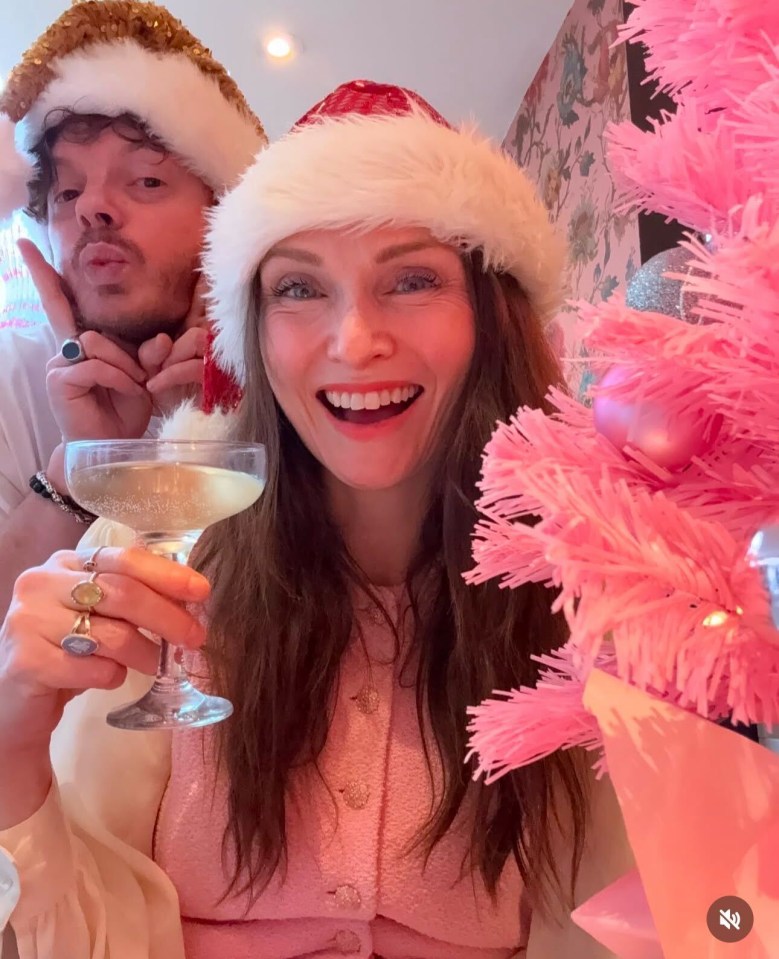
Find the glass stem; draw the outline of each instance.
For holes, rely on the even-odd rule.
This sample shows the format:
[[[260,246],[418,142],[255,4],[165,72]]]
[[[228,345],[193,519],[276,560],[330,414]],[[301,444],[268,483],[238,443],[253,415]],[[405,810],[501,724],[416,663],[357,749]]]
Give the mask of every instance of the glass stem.
[[[159,636],[160,646],[160,654],[159,663],[154,685],[157,687],[174,685],[187,680],[187,676],[183,666],[179,660],[177,648],[173,646]]]
[[[161,692],[188,683],[188,677],[182,664],[180,650],[169,643],[162,636],[158,636],[160,647],[160,658],[153,688]],[[178,536],[162,533],[156,534],[145,534],[140,537],[141,543],[148,551],[182,565],[187,565],[190,553],[194,544]]]

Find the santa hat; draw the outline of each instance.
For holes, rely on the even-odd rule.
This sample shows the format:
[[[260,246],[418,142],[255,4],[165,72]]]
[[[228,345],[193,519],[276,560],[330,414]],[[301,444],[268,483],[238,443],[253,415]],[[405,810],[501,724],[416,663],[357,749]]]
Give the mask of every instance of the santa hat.
[[[62,110],[113,116],[133,114],[218,195],[233,186],[267,141],[261,123],[252,112],[234,81],[208,50],[163,6],[134,0],[77,0],[33,44],[9,77],[0,100],[0,221],[28,203],[28,184],[35,176],[31,151],[49,127],[61,121]]]
[[[464,251],[482,250],[485,268],[514,275],[543,321],[551,318],[560,302],[565,251],[530,181],[514,160],[470,127],[455,129],[417,94],[404,88],[359,80],[340,86],[301,118],[290,133],[266,149],[211,215],[204,266],[211,288],[210,303],[216,334],[206,359],[205,410],[234,406],[244,377],[244,345],[253,280],[260,262],[278,241],[305,229],[371,229],[392,225],[423,226],[442,242],[451,243]],[[170,427],[173,433],[186,431],[185,419]]]

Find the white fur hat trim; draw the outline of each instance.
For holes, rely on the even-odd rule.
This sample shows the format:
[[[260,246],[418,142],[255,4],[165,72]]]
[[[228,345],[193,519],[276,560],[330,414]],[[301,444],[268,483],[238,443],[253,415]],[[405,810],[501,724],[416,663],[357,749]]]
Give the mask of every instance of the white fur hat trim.
[[[153,53],[131,38],[119,41],[94,43],[58,59],[52,65],[55,76],[22,119],[15,126],[15,151],[7,132],[8,118],[0,118],[0,220],[27,203],[26,183],[31,171],[29,153],[48,126],[58,122],[57,112],[63,110],[116,116],[126,112],[138,116],[159,139],[219,195],[234,185],[267,141],[254,119],[225,97],[216,79],[205,74],[185,53]],[[6,180],[7,171],[16,174]],[[23,177],[25,189],[19,188]]]
[[[531,182],[513,159],[471,128],[452,130],[418,111],[405,116],[349,116],[325,119],[298,128],[266,149],[212,215],[204,266],[212,288],[211,305],[217,331],[215,350],[219,363],[244,381],[244,337],[252,280],[262,259],[277,242],[304,229],[348,228],[369,229],[392,225],[423,226],[444,242],[452,242],[468,250],[482,248],[488,267],[515,275],[536,309],[547,320],[559,304],[565,251]]]

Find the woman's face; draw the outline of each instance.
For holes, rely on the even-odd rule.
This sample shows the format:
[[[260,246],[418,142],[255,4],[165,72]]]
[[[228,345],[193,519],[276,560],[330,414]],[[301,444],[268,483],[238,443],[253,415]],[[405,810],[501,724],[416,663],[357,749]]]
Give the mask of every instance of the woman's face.
[[[322,230],[301,232],[274,246],[261,265],[262,314],[260,336],[264,363],[275,397],[308,449],[336,479],[355,489],[388,489],[418,475],[429,463],[442,420],[460,392],[474,349],[474,319],[461,258],[453,248],[437,242],[428,231],[416,228],[384,229],[361,235]]]

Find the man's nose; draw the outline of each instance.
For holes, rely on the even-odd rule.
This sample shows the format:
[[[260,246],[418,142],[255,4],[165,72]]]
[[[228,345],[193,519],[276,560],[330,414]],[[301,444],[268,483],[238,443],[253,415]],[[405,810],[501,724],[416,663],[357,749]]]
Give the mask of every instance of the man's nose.
[[[120,224],[120,215],[117,205],[113,202],[109,193],[105,188],[96,187],[83,191],[77,199],[76,204],[76,214],[81,225],[85,228],[105,227],[110,228],[118,228]]]

